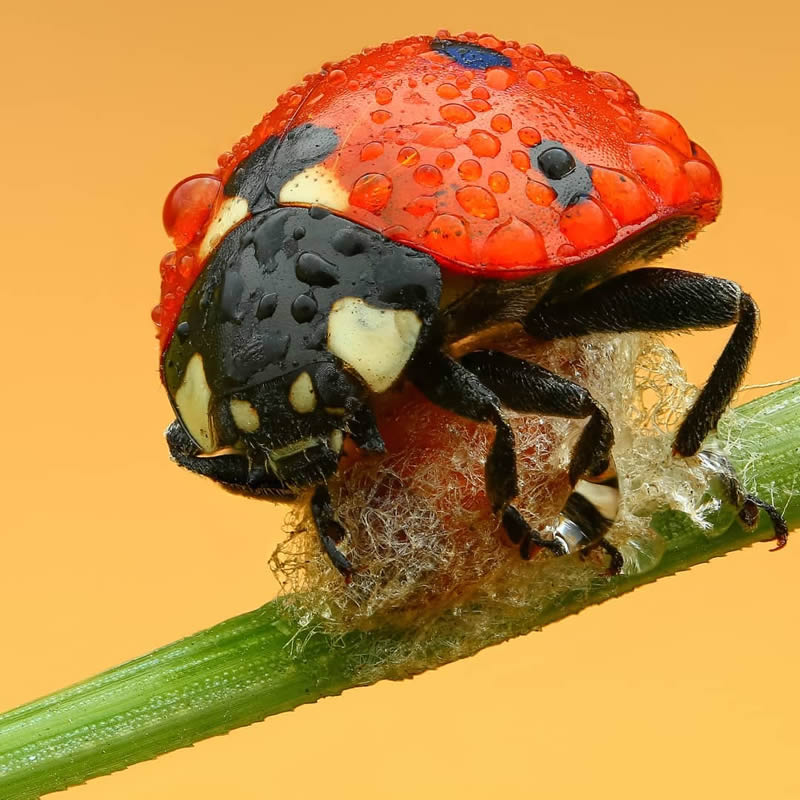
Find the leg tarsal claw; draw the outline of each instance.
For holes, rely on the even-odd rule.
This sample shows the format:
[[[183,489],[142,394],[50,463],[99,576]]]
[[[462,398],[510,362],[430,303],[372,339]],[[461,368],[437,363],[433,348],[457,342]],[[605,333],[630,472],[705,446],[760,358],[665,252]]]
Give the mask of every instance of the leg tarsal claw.
[[[787,524],[783,516],[778,509],[753,495],[748,494],[745,498],[744,505],[738,514],[746,526],[752,528],[758,523],[759,512],[763,510],[769,518],[773,527],[774,535],[769,541],[776,541],[776,546],[770,550],[774,551],[779,550],[786,546],[789,532]]]

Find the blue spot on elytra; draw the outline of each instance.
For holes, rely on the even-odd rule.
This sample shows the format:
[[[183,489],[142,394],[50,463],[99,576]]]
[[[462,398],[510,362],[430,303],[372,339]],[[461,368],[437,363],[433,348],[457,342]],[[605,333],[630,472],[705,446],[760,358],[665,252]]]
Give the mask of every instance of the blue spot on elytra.
[[[432,49],[443,53],[465,68],[486,70],[491,67],[511,67],[511,62],[510,58],[499,52],[476,44],[466,43],[456,40],[448,40],[436,39],[431,42]]]

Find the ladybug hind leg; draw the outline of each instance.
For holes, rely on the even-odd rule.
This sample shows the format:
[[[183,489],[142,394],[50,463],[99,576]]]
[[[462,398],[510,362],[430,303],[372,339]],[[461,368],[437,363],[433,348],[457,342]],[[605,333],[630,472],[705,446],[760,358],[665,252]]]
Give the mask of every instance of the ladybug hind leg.
[[[523,558],[530,558],[536,547],[544,547],[556,555],[574,553],[600,543],[612,556],[612,569],[618,571],[621,566],[620,554],[602,538],[616,518],[618,503],[618,484],[611,454],[613,430],[605,410],[582,387],[539,366],[496,351],[473,352],[457,362],[438,350],[428,349],[416,357],[409,370],[409,377],[432,402],[467,418],[494,424],[496,433],[485,467],[487,492],[493,510],[500,515],[508,538],[518,546]],[[512,502],[519,492],[513,432],[502,414],[501,404],[513,410],[588,420],[576,446],[570,466],[570,479],[574,489],[559,517],[553,536],[548,538],[532,528]]]
[[[715,429],[722,414],[728,407],[744,376],[754,347],[758,325],[758,311],[753,299],[736,284],[721,278],[666,268],[641,268],[615,277],[575,297],[562,301],[552,300],[535,307],[525,318],[523,324],[527,332],[535,338],[549,340],[598,333],[618,333],[638,331],[666,332],[734,326],[731,336],[706,382],[676,433],[673,448],[675,455],[686,457],[696,455],[708,434]],[[780,513],[772,506],[752,496],[746,496],[739,515],[746,524],[754,524],[760,509],[770,517],[779,548],[786,542],[787,526]]]

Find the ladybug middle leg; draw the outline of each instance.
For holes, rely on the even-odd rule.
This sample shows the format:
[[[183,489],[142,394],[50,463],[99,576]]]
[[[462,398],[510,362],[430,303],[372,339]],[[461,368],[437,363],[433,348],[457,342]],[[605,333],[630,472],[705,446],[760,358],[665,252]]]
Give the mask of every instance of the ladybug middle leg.
[[[543,547],[558,555],[576,552],[601,541],[603,535],[613,523],[617,511],[618,485],[610,453],[614,434],[606,413],[585,389],[538,366],[499,352],[483,351],[468,354],[459,363],[432,346],[417,355],[409,369],[409,378],[434,403],[467,418],[494,424],[496,435],[485,464],[487,494],[494,511],[501,514],[504,528],[525,559],[531,557],[534,546]],[[576,447],[570,469],[570,478],[575,487],[559,519],[553,538],[545,538],[527,523],[512,502],[519,492],[513,432],[502,414],[501,404],[515,410],[576,418],[589,418]],[[612,568],[616,571],[622,566],[619,554],[610,546],[604,545],[612,557]]]
[[[522,321],[526,331],[535,338],[549,340],[595,333],[646,331],[662,332],[735,326],[731,336],[705,384],[679,428],[674,440],[673,451],[683,457],[695,455],[730,403],[743,378],[754,347],[758,324],[758,311],[753,299],[734,282],[720,278],[666,268],[642,268],[615,277],[575,297],[563,301],[549,300],[534,308]],[[780,514],[774,507],[752,496],[746,496],[740,515],[747,524],[752,524],[761,508],[772,521],[779,547],[785,545],[788,529]]]

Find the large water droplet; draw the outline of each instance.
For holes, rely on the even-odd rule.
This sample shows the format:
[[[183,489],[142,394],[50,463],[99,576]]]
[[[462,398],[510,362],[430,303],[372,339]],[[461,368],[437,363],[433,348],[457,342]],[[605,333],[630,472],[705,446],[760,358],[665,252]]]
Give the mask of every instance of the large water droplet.
[[[456,198],[460,206],[470,215],[483,219],[493,219],[497,217],[499,213],[497,202],[492,193],[482,187],[476,186],[468,186],[460,188],[456,192]]]
[[[604,208],[591,198],[585,197],[578,202],[566,208],[562,213],[559,222],[559,228],[569,241],[580,250],[597,247],[612,241],[616,235],[616,226],[611,218]]]
[[[524,151],[516,150],[511,152],[511,164],[517,169],[523,172],[527,172],[531,168],[530,156]]]
[[[494,135],[486,131],[478,130],[474,130],[468,137],[467,144],[476,157],[486,157],[493,158],[500,152],[501,146],[500,140]]]
[[[647,192],[638,179],[631,175],[619,171],[592,165],[591,170],[592,181],[605,206],[614,216],[621,225],[629,225],[642,221],[654,213],[655,207]]]
[[[393,97],[393,94],[391,90],[385,87],[381,87],[375,90],[375,97],[376,101],[381,105],[386,105],[390,103]]]
[[[420,161],[420,153],[414,147],[403,147],[398,151],[397,158],[398,163],[404,166],[414,166]]]
[[[531,147],[535,146],[541,143],[542,139],[539,131],[531,127],[524,127],[518,130],[518,136],[522,144]]]
[[[179,248],[191,242],[207,221],[221,188],[221,180],[213,175],[201,174],[189,177],[178,183],[169,193],[164,204],[162,217],[165,230]]]
[[[512,120],[507,114],[497,114],[492,117],[491,124],[492,129],[498,132],[504,133],[512,129]]]
[[[362,149],[360,155],[360,161],[366,161],[373,160],[381,156],[384,151],[384,146],[381,142],[373,141],[366,144]]]
[[[526,222],[512,216],[508,221],[497,226],[488,236],[481,253],[482,261],[490,265],[505,266],[537,265],[546,261],[546,251],[543,237],[539,232]]]
[[[500,91],[505,90],[514,83],[516,79],[516,75],[512,70],[501,67],[496,67],[486,70],[486,84],[493,89]]]
[[[448,214],[442,214],[433,218],[423,237],[424,244],[432,251],[452,259],[469,262],[471,254],[471,242],[468,229],[464,220],[456,215]]]
[[[428,187],[436,187],[440,185],[443,179],[440,170],[435,166],[428,164],[421,164],[414,172],[414,180],[420,185]]]
[[[542,206],[549,206],[556,198],[556,193],[551,186],[535,180],[529,180],[526,186],[526,195],[534,204]]]
[[[470,109],[463,105],[454,103],[442,105],[439,110],[442,118],[447,121],[456,124],[461,124],[475,120],[475,115]]]
[[[467,181],[476,181],[482,176],[482,169],[479,163],[473,159],[469,159],[462,162],[459,166],[458,171],[460,176]]]
[[[356,182],[350,194],[350,204],[377,214],[386,206],[390,198],[392,190],[392,182],[386,175],[379,173],[369,173],[360,177]]]
[[[448,83],[444,83],[439,86],[436,91],[440,98],[451,100],[459,97],[461,93],[459,89],[454,84]]]
[[[508,191],[510,184],[509,180],[506,174],[500,171],[496,171],[489,174],[488,181],[491,190],[497,193],[504,193]]]

